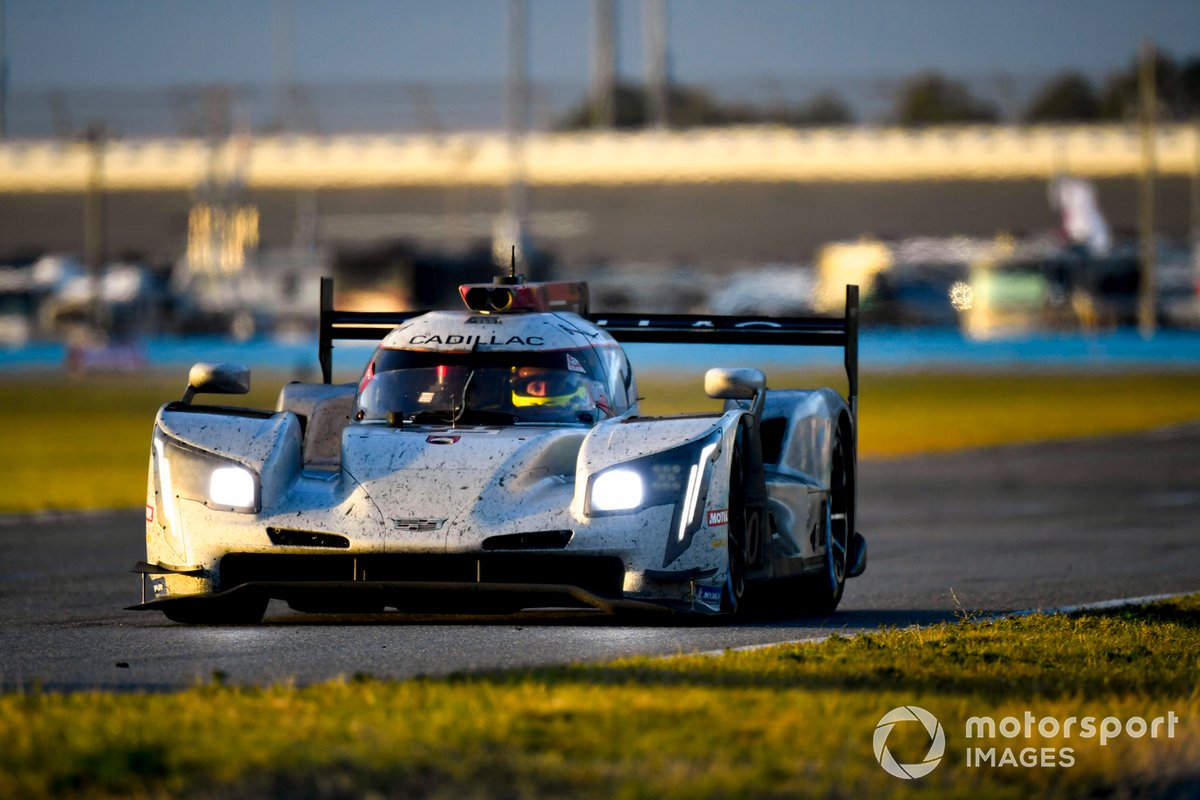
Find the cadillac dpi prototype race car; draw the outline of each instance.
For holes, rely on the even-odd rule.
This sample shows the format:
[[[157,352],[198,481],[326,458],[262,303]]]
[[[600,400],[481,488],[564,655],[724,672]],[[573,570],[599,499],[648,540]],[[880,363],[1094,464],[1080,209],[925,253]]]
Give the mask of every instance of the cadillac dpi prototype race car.
[[[842,319],[588,314],[585,283],[525,283],[513,276],[459,288],[467,310],[388,314],[334,310],[332,281],[322,282],[319,351],[324,383],[284,385],[274,412],[192,402],[198,393],[234,394],[249,391],[249,371],[233,364],[196,364],[182,400],[162,405],[154,424],[146,501],[147,558],[134,569],[142,575],[142,601],[134,610],[158,610],[178,622],[256,622],[274,598],[299,611],[455,611],[502,613],[532,608],[663,609],[710,615],[739,613],[756,599],[787,613],[829,613],[840,603],[845,581],[865,570],[866,542],[855,530],[858,287],[849,287]],[[848,399],[831,389],[768,389],[764,373],[752,368],[711,368],[704,377],[706,393],[725,402],[722,414],[641,417],[634,375],[619,342],[734,343],[752,364],[754,344],[832,345],[844,348]],[[381,340],[356,383],[332,384],[332,343],[347,339]]]

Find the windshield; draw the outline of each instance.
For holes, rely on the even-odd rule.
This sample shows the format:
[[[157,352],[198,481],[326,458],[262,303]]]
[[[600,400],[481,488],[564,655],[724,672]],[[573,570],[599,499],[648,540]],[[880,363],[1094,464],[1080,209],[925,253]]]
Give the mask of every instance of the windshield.
[[[390,421],[394,424],[413,423],[492,424],[538,423],[591,425],[611,414],[601,381],[593,379],[580,353],[528,353],[454,354],[402,351],[381,351],[366,369],[356,403],[356,421]]]

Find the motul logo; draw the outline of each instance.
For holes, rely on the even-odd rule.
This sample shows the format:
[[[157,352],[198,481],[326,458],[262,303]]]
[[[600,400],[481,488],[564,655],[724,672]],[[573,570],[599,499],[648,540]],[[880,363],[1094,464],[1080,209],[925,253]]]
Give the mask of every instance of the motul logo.
[[[707,523],[708,527],[714,527],[727,525],[729,521],[729,513],[727,509],[721,509],[717,510],[709,510],[707,517]]]

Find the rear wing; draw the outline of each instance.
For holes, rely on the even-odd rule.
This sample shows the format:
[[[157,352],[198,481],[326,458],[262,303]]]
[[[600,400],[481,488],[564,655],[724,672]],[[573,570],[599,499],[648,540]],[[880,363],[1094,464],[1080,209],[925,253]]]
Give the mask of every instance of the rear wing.
[[[336,310],[333,305],[333,278],[323,276],[320,281],[320,295],[318,340],[319,360],[324,384],[332,383],[332,359],[333,341],[340,340],[379,341],[395,327],[426,312],[422,311],[372,312],[360,312]]]
[[[851,413],[857,417],[859,288],[850,284],[847,288],[844,317],[760,317],[648,314],[588,314],[585,318],[621,342],[824,346],[843,347]],[[353,312],[333,309],[333,278],[323,277],[320,284],[319,359],[324,383],[332,383],[332,350],[334,340],[379,340],[393,328],[426,312],[422,311],[388,312]]]
[[[843,317],[760,317],[654,314],[589,314],[586,318],[621,342],[818,346],[843,347],[851,412],[857,419],[859,290],[858,285],[847,285],[845,309]]]

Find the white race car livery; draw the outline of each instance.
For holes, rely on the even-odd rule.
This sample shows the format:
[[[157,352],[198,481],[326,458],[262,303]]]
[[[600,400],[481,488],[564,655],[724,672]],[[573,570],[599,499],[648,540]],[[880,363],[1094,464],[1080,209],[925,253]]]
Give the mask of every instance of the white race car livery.
[[[756,608],[795,613],[830,613],[838,605],[846,579],[864,572],[866,541],[855,531],[857,350],[857,287],[848,287],[846,313],[838,319],[588,314],[586,284],[498,280],[459,287],[467,309],[393,314],[335,310],[329,278],[322,285],[319,355],[324,382],[286,384],[273,411],[195,403],[197,393],[238,394],[249,389],[249,369],[232,364],[194,365],[183,399],[163,405],[154,423],[146,502],[147,559],[134,568],[142,575],[142,610],[158,610],[179,623],[254,623],[262,618],[271,599],[313,612],[442,611],[503,614],[547,606],[735,615]],[[620,341],[842,346],[849,383],[848,399],[831,389],[768,389],[765,374],[751,367],[714,368],[705,375],[706,394],[725,401],[720,414],[641,417],[636,381]],[[376,339],[379,343],[356,383],[332,384],[331,349],[338,339]]]

